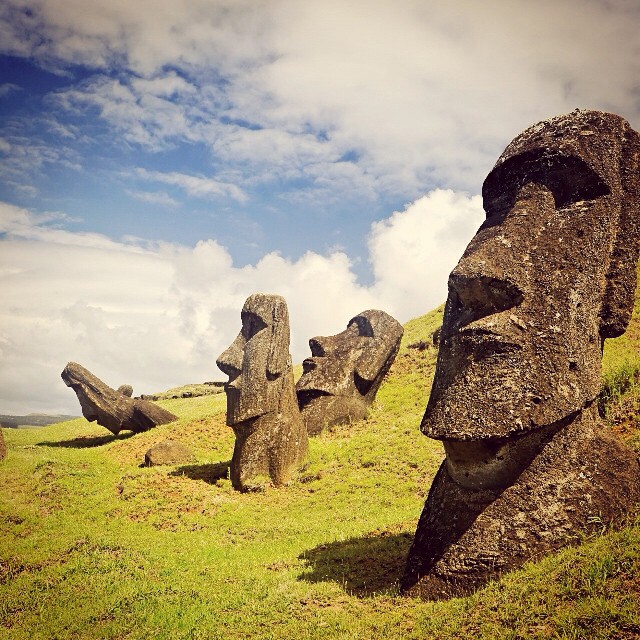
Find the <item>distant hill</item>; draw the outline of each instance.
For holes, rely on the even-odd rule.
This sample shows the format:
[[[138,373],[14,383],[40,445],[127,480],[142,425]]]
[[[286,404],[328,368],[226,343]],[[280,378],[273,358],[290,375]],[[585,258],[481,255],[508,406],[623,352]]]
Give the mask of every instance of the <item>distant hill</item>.
[[[152,394],[144,394],[138,397],[144,399],[154,401],[172,399],[197,397],[216,394],[222,392],[224,387],[224,382],[218,381],[206,382],[202,383],[188,384],[170,389],[166,391]]]
[[[63,422],[74,419],[79,416],[60,414],[53,415],[49,414],[45,414],[31,413],[31,414],[19,416],[13,415],[0,415],[0,426],[4,428],[37,427],[46,426],[52,424]]]

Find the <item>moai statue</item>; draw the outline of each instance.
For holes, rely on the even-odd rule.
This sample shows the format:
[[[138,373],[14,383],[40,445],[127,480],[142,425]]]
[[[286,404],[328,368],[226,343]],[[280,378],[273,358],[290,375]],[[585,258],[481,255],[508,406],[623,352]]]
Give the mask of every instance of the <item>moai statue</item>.
[[[230,472],[232,486],[239,490],[248,490],[258,486],[260,476],[269,476],[274,485],[278,486],[287,482],[306,455],[308,440],[296,399],[289,347],[289,321],[286,302],[281,296],[256,293],[248,297],[241,312],[242,328],[234,342],[217,358],[217,366],[230,377],[225,387],[227,399],[226,423],[233,428],[236,437]]]
[[[640,233],[640,136],[619,115],[579,110],[530,127],[510,143],[482,185],[486,219],[451,274],[435,377],[422,425],[423,434],[443,441],[446,458],[435,478],[420,519],[402,583],[403,591],[431,599],[465,595],[501,573],[570,543],[595,520],[606,525],[617,521],[640,500],[640,469],[637,456],[602,426],[595,403],[601,386],[601,353],[604,339],[623,334],[633,309]]]
[[[137,399],[131,399],[125,392],[111,388],[82,366],[73,362],[69,362],[62,372],[61,376],[66,385],[74,390],[79,400],[84,417],[89,421],[95,421],[116,435],[122,430],[130,430],[136,433],[147,431],[155,426],[175,421],[179,418],[172,413],[147,400]]]
[[[0,429],[0,461],[2,461],[7,455],[7,449],[6,444],[3,433],[1,427]]]
[[[309,436],[318,435],[325,427],[365,418],[369,406],[374,399],[382,380],[396,357],[404,328],[391,316],[381,310],[369,310],[361,313],[350,320],[345,331],[331,337],[316,337],[309,340],[312,357],[303,361],[303,373],[296,386],[299,405]]]

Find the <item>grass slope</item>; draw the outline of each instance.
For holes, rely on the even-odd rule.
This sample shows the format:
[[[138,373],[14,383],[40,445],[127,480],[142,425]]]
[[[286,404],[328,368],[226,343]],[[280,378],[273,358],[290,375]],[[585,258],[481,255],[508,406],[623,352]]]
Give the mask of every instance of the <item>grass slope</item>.
[[[409,348],[420,342],[428,344],[442,317],[442,308],[407,324],[401,350],[367,420],[336,428],[311,441],[308,462],[289,487],[248,494],[234,492],[227,477],[234,436],[224,424],[225,394],[159,401],[181,419],[143,434],[112,436],[103,428],[79,419],[32,431],[4,431],[10,454],[0,467],[0,638],[24,639],[65,638],[297,638],[501,638],[640,638],[640,523],[632,521],[619,531],[597,530],[570,548],[508,575],[470,597],[431,604],[398,595],[397,587],[412,536],[433,476],[443,458],[442,445],[421,436],[418,429],[435,365],[435,348]],[[631,443],[640,448],[633,408],[638,399],[636,378],[640,315],[635,314],[628,336],[608,342],[603,377],[611,382],[607,418]],[[189,466],[141,468],[144,451],[166,438],[180,439],[194,450],[198,462]]]

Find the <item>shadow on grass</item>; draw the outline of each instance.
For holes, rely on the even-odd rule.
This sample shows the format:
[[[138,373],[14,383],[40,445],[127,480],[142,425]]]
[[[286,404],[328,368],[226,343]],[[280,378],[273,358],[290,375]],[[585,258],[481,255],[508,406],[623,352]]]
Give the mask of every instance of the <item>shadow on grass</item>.
[[[318,546],[301,554],[299,558],[307,562],[308,568],[298,579],[314,583],[332,581],[341,584],[346,592],[360,598],[368,597],[382,593],[397,595],[399,581],[403,573],[413,536],[410,532],[396,534],[385,533],[373,534],[359,538],[351,538],[344,541],[330,543]]]
[[[174,476],[185,476],[194,480],[201,480],[210,484],[215,484],[219,481],[228,477],[230,461],[199,465],[187,465],[179,467],[168,475]]]
[[[111,434],[102,436],[79,436],[70,440],[56,441],[45,441],[37,443],[40,446],[74,448],[79,448],[77,449],[96,447],[116,441],[121,440],[125,440],[135,435],[134,432],[129,431],[116,435]]]

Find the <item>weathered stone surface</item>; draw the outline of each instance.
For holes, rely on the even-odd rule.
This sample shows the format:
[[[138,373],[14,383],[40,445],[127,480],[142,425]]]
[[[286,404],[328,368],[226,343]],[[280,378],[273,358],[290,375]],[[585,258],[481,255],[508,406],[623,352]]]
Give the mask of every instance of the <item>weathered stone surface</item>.
[[[158,425],[168,423],[178,419],[174,414],[146,400],[132,399],[109,387],[86,369],[77,363],[69,362],[62,372],[61,376],[66,385],[74,390],[79,400],[84,417],[90,421],[95,421],[117,435],[122,430],[130,430],[136,433],[146,431]]]
[[[260,476],[268,476],[274,485],[279,486],[289,481],[295,469],[306,456],[308,442],[306,430],[300,414],[295,393],[289,346],[289,322],[286,301],[280,296],[255,293],[247,299],[241,312],[242,328],[234,342],[217,358],[217,366],[230,377],[225,387],[227,398],[227,424],[233,428],[236,438],[230,469],[231,484],[238,490],[252,490],[260,481]]]
[[[0,429],[0,461],[2,461],[7,455],[7,448],[2,429]]]
[[[404,590],[432,599],[468,593],[490,578],[570,542],[596,517],[606,524],[618,521],[640,498],[640,468],[637,456],[602,430],[595,403],[600,386],[602,340],[623,334],[632,313],[640,235],[640,136],[619,116],[595,111],[575,111],[529,128],[509,145],[485,181],[482,192],[487,217],[450,276],[436,373],[422,425],[424,434],[443,441],[447,457],[434,482],[420,520],[402,584]]]
[[[369,310],[361,313],[350,320],[345,331],[333,336],[312,338],[309,342],[312,356],[303,362],[303,373],[296,386],[299,405],[309,435],[317,435],[327,426],[345,423],[365,417],[383,379],[397,355],[404,328],[391,315],[379,310]]]
[[[117,392],[128,397],[132,397],[133,392],[133,388],[132,386],[127,384],[124,384],[119,387],[118,386]]]
[[[145,454],[144,462],[145,466],[173,465],[174,464],[184,464],[195,461],[195,457],[191,449],[180,442],[171,440],[167,440],[153,445]]]

